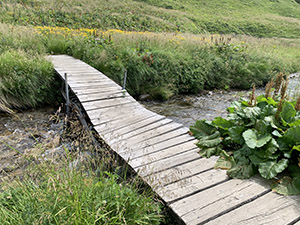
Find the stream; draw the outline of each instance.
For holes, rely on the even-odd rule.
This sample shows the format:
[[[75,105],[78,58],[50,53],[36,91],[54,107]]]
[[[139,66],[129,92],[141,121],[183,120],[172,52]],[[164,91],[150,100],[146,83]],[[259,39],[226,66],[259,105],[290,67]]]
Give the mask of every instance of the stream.
[[[212,120],[216,117],[226,117],[227,113],[226,108],[230,106],[231,102],[235,101],[242,97],[244,98],[248,98],[252,90],[244,90],[242,91],[233,90],[229,91],[208,91],[195,95],[185,95],[177,96],[169,100],[164,102],[152,101],[141,101],[140,103],[150,110],[157,113],[165,116],[177,122],[182,124],[187,127],[194,125],[195,121],[204,119],[208,120]],[[290,74],[290,78],[288,90],[288,96],[295,98],[299,95],[300,91],[299,87],[300,81],[300,73]],[[256,96],[260,95],[264,93],[264,88],[260,88],[256,90]]]
[[[23,155],[30,158],[34,158],[43,152],[43,156],[49,158],[49,155],[58,154],[63,154],[64,150],[60,142],[60,138],[63,127],[62,121],[58,122],[52,122],[56,119],[54,113],[56,110],[52,107],[45,107],[38,109],[33,109],[17,113],[16,117],[5,114],[0,114],[0,182],[11,176],[18,176],[27,165],[26,160],[24,161]],[[187,127],[194,124],[196,120],[204,119],[211,120],[218,116],[225,117],[227,113],[226,109],[232,101],[237,100],[242,97],[248,97],[251,90],[245,91],[206,91],[196,95],[181,95],[164,102],[146,101],[141,102],[146,108],[157,113],[172,119],[176,122],[180,123]],[[299,93],[300,74],[294,74],[290,80],[289,91],[289,96],[297,96]],[[255,95],[264,94],[264,89],[258,89]]]

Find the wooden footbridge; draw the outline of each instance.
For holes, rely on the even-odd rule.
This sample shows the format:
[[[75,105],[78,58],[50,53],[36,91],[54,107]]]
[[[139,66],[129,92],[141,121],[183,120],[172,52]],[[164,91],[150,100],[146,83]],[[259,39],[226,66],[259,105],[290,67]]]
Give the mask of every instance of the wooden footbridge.
[[[50,57],[58,74],[64,79],[64,74],[68,73],[68,83],[70,88],[77,96],[95,129],[105,142],[135,170],[143,180],[149,184],[153,189],[178,217],[183,224],[254,224],[270,224],[274,225],[293,224],[300,225],[300,196],[284,197],[272,192],[268,183],[256,177],[249,180],[228,179],[225,171],[212,169],[217,158],[201,158],[198,153],[198,149],[195,144],[196,140],[188,134],[188,129],[171,120],[146,109],[118,85],[103,74],[85,63],[69,56],[58,55]]]

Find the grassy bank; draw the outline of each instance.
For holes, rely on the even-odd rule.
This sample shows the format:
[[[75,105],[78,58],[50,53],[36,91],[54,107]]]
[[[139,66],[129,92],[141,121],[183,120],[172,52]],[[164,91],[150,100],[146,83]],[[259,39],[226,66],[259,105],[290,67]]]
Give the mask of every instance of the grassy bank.
[[[161,210],[159,204],[153,201],[150,194],[143,193],[143,196],[139,193],[137,187],[133,184],[122,182],[117,175],[106,172],[102,174],[98,175],[89,169],[81,171],[73,169],[61,169],[57,170],[57,165],[51,165],[44,163],[38,167],[34,178],[28,177],[11,185],[6,187],[4,191],[0,192],[0,223],[4,225],[13,224],[113,224],[160,224],[162,218],[160,215]]]
[[[43,58],[46,54],[68,54],[80,59],[100,70],[118,83],[122,82],[125,70],[128,72],[127,89],[133,96],[137,97],[143,94],[147,94],[156,99],[167,99],[174,94],[191,93],[197,93],[204,89],[211,89],[248,88],[254,83],[258,86],[266,83],[273,76],[280,71],[291,73],[299,71],[300,67],[299,61],[300,54],[297,50],[300,46],[300,39],[265,38],[263,39],[246,36],[214,35],[198,35],[174,33],[128,32],[117,30],[104,31],[91,29],[79,29],[40,27],[35,28],[14,26],[2,24],[0,28],[2,32],[0,42],[2,50],[2,58],[12,62],[6,62],[2,69],[7,71],[2,76],[6,84],[2,88],[3,97],[2,104],[15,107],[33,106],[46,100],[43,96],[50,90],[52,80],[51,67]],[[24,104],[6,104],[9,92],[12,99],[19,99],[25,96]],[[46,82],[41,85],[41,81]]]
[[[79,0],[64,0],[60,1],[50,0],[31,1],[33,0],[6,0],[1,1],[0,14],[0,22],[24,25],[59,26],[77,28],[98,28],[103,30],[110,29],[115,29],[141,31],[170,32],[176,32],[176,31],[193,33],[197,34],[202,33],[245,34],[260,37],[275,37],[298,38],[300,34],[299,28],[300,22],[300,4],[295,0],[253,0],[249,1],[233,0],[204,0],[200,1],[192,0],[169,0],[165,1],[145,0],[122,0],[124,1],[112,0],[108,1],[104,0],[87,0],[84,4]]]
[[[121,224],[161,224],[164,218],[161,205],[156,199],[151,189],[134,175],[128,173],[128,168],[123,164],[104,146],[94,144],[90,132],[83,128],[77,116],[77,111],[70,110],[69,127],[65,127],[64,113],[51,114],[52,109],[41,109],[36,111],[28,111],[4,119],[6,129],[2,129],[0,133],[0,225],[25,224],[104,224],[110,225]]]

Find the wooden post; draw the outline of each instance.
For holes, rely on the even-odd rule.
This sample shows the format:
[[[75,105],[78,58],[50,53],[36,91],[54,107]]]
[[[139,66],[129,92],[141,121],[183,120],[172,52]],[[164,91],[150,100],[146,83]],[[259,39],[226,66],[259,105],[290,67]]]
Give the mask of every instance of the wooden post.
[[[125,69],[124,77],[122,90],[125,90],[126,86],[127,73],[127,69]]]
[[[70,114],[69,107],[70,102],[69,99],[69,93],[68,84],[67,73],[63,74],[65,75],[65,85],[66,99],[66,105],[67,119],[69,118],[69,112]]]

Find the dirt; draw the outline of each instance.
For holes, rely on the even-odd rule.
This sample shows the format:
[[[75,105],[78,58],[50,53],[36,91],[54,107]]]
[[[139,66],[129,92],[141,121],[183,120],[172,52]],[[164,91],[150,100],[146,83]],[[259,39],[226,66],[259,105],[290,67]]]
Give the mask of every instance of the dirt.
[[[55,152],[62,151],[60,143],[60,134],[64,124],[60,121],[55,121],[55,109],[51,107],[40,108],[17,113],[14,115],[0,114],[0,182],[6,180],[10,177],[14,177],[20,175],[25,167],[35,159],[45,152],[50,151]]]

